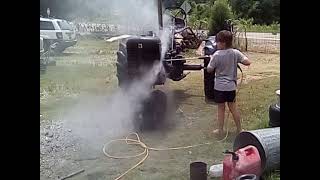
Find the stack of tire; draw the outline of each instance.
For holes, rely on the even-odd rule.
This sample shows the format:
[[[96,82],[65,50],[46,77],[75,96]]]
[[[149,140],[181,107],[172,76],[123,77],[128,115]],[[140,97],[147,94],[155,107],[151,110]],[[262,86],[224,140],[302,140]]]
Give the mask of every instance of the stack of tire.
[[[276,93],[278,97],[278,102],[274,104],[270,105],[269,110],[269,127],[280,127],[280,90],[277,90]]]

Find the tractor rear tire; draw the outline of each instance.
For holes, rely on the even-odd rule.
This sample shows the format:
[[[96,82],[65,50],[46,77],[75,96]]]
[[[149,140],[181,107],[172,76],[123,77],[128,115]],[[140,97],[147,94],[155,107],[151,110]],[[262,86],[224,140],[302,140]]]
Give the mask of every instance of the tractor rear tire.
[[[141,113],[141,119],[139,124],[138,122],[139,127],[138,127],[140,131],[151,130],[157,129],[158,128],[165,124],[164,123],[166,118],[167,106],[167,97],[165,93],[159,90],[155,90],[153,91],[152,91],[149,98],[145,101],[143,105],[143,109]]]
[[[204,71],[204,88],[205,98],[207,102],[213,102],[214,96],[214,90],[215,76],[215,72],[209,73],[205,70]],[[206,59],[204,65],[206,68],[209,63],[210,59]]]

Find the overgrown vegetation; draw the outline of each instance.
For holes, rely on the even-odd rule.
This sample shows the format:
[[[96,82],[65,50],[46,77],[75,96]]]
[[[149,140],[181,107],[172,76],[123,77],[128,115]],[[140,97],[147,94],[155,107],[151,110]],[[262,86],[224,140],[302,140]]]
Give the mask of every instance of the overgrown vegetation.
[[[192,2],[191,5],[192,9],[188,21],[189,26],[190,26],[195,29],[208,29],[208,25],[211,10],[209,9],[213,8],[207,4],[204,3],[198,4],[194,2]]]
[[[240,30],[244,31],[243,27],[247,26],[246,27],[245,31],[250,32],[280,33],[280,24],[279,9],[280,5],[279,0],[232,0],[226,1],[222,3],[218,0],[197,1],[193,0],[188,0],[193,8],[189,14],[189,20],[188,24],[194,28],[199,29],[210,29],[211,33],[213,32],[211,30],[215,25],[217,29],[221,28],[224,24],[223,20],[226,20],[231,17],[238,23],[234,24],[242,28]],[[220,15],[221,20],[215,20],[213,14]],[[221,7],[225,10],[221,12],[220,8],[214,9],[215,6]],[[231,12],[228,10],[231,9]]]
[[[253,24],[254,19],[252,18],[247,19],[241,18],[240,19],[234,20],[234,25],[235,25],[241,30],[239,31],[250,32],[258,32],[271,33],[275,34],[280,32],[280,24],[276,22],[274,22],[270,25],[265,25]]]
[[[259,32],[272,33],[276,34],[274,33],[280,33],[280,24],[275,22],[273,24],[269,25],[262,25],[254,24],[248,27],[247,32]]]

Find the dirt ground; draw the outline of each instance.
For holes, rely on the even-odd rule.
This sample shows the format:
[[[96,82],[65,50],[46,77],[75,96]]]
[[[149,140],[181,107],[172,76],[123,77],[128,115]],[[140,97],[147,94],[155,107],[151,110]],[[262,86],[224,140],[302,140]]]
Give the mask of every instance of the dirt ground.
[[[81,140],[74,132],[73,128],[64,128],[64,117],[77,103],[80,96],[91,94],[102,96],[107,96],[117,88],[115,63],[117,43],[108,44],[101,40],[80,41],[75,47],[67,49],[63,54],[52,58],[57,61],[56,66],[49,66],[47,73],[41,76],[40,99],[41,110],[40,119],[40,177],[44,180],[60,178],[84,168],[84,172],[69,179],[87,180],[114,179],[122,173],[141,160],[143,156],[130,159],[111,159],[105,156],[102,151],[103,143],[94,146]],[[148,146],[158,148],[185,146],[209,142],[213,144],[180,150],[162,151],[151,151],[147,160],[140,166],[129,173],[123,179],[141,180],[146,179],[182,179],[189,179],[189,164],[194,161],[203,161],[209,165],[221,163],[223,156],[222,152],[227,149],[232,150],[232,144],[234,137],[234,125],[230,122],[230,134],[226,141],[218,142],[211,132],[216,127],[216,105],[208,104],[204,101],[203,82],[203,72],[190,72],[187,77],[179,82],[167,81],[165,87],[158,87],[171,94],[171,98],[176,104],[177,111],[169,120],[170,127],[156,131],[139,134],[142,141]],[[239,107],[243,117],[244,128],[251,129],[259,126],[262,120],[266,121],[268,105],[275,101],[274,91],[279,88],[280,66],[279,54],[267,54],[246,52],[253,65],[249,68],[243,67],[244,74],[239,97]],[[115,144],[110,147],[110,151],[117,154],[133,154],[144,149],[134,146],[128,146],[124,144]],[[123,136],[115,137],[100,137],[106,141],[117,138],[123,138]],[[241,77],[239,72],[239,82]]]

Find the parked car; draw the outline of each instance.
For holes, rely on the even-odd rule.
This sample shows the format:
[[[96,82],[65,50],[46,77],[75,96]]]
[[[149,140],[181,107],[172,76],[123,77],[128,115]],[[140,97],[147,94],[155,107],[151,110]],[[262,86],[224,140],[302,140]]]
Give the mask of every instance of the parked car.
[[[48,50],[50,45],[56,43],[57,43],[57,45],[53,52],[59,53],[63,52],[65,49],[76,44],[77,42],[75,29],[68,23],[68,21],[62,19],[48,18],[44,18],[40,17],[40,34],[44,39],[43,38],[44,48],[46,50]]]

